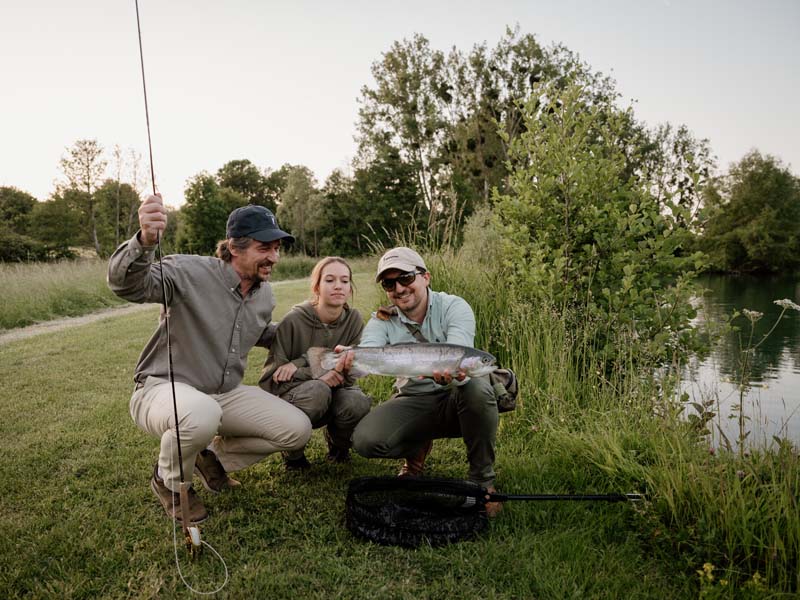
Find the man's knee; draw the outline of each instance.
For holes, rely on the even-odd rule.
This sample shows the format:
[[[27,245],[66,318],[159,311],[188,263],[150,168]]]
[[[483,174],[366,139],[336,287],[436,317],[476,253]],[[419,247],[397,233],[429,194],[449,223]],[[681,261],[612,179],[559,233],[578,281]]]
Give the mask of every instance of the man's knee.
[[[460,388],[457,400],[462,407],[468,411],[478,413],[490,410],[496,410],[496,400],[494,391],[488,378],[472,378]]]
[[[368,427],[364,427],[364,421],[362,420],[353,432],[352,438],[353,450],[358,454],[366,458],[384,457],[387,450],[387,445],[385,441],[378,436],[376,436],[374,431]]]
[[[208,396],[195,396],[190,403],[181,403],[178,408],[180,431],[193,438],[199,440],[204,439],[211,440],[218,431],[222,417],[222,409],[214,399]]]
[[[300,410],[296,410],[286,415],[282,424],[282,430],[273,441],[280,446],[282,450],[296,450],[304,448],[310,439],[312,432],[312,424],[308,417]]]

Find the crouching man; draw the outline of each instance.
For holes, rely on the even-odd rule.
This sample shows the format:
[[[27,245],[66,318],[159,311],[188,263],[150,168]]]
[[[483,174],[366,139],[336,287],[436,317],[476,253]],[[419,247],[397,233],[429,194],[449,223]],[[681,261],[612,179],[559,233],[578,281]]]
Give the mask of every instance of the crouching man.
[[[251,205],[232,211],[227,222],[227,238],[218,244],[217,257],[174,255],[163,258],[163,271],[153,256],[158,235],[166,229],[167,215],[159,196],[149,196],[139,208],[140,231],[117,249],[109,261],[108,282],[114,294],[133,302],[162,302],[162,276],[168,306],[177,409],[184,476],[188,481],[196,471],[207,490],[215,494],[240,485],[227,474],[253,464],[273,453],[303,448],[311,435],[311,423],[302,411],[255,386],[241,385],[248,354],[254,345],[268,347],[275,332],[270,320],[276,302],[268,279],[279,258],[281,240],[293,241],[293,237],[279,228],[272,213],[264,207]],[[180,470],[167,347],[166,324],[163,309],[159,325],[142,352],[134,372],[135,388],[130,401],[130,413],[138,427],[160,439],[160,453],[151,478],[151,487],[168,516],[181,520],[180,495]],[[207,519],[207,510],[194,490],[190,488],[188,514],[193,523]]]
[[[495,442],[498,423],[498,412],[494,392],[487,377],[466,379],[466,373],[444,371],[429,379],[398,379],[395,383],[396,393],[387,401],[376,407],[360,421],[353,434],[354,450],[366,458],[405,458],[399,476],[418,476],[422,474],[434,438],[463,438],[469,465],[468,479],[494,492],[494,477]],[[386,252],[379,261],[376,278],[386,292],[391,306],[375,312],[363,330],[360,346],[374,347],[392,344],[423,342],[455,344],[474,347],[475,321],[473,310],[463,298],[430,289],[431,276],[419,254],[407,247],[398,247]],[[487,512],[492,517],[500,511],[501,503],[487,503]]]

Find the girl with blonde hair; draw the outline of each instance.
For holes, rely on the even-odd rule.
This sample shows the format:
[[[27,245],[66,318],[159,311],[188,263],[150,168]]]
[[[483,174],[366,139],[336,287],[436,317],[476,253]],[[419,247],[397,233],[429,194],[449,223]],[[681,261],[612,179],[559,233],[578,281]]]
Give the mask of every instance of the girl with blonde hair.
[[[360,420],[369,412],[371,401],[351,379],[334,369],[314,378],[305,352],[312,347],[354,346],[358,344],[364,325],[361,314],[347,303],[353,293],[352,271],[348,263],[340,257],[325,257],[316,264],[311,275],[311,299],[293,307],[279,324],[259,384],[265,390],[280,397],[301,410],[308,416],[314,428],[325,427],[325,436],[328,446],[328,460],[339,463],[348,461],[352,432]],[[291,470],[306,469],[310,466],[303,449],[283,454],[286,467]]]

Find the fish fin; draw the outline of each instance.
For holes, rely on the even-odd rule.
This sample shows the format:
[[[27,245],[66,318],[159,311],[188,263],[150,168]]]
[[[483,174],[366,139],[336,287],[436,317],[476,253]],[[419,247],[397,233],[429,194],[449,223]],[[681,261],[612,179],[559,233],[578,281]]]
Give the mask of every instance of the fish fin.
[[[357,379],[371,374],[370,371],[360,368],[356,366],[352,366],[348,372],[349,376],[355,379]]]
[[[323,367],[323,359],[325,358],[325,354],[329,352],[329,349],[324,347],[311,347],[307,349],[306,354],[311,372],[314,379],[318,378],[330,369]]]

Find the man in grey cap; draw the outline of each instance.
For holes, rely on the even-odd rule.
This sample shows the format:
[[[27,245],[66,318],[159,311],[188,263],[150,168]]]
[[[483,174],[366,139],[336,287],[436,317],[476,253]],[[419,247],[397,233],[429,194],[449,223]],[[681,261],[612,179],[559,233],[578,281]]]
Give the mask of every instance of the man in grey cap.
[[[361,420],[353,433],[353,447],[360,455],[370,458],[405,458],[399,476],[417,476],[423,473],[426,458],[432,447],[432,440],[437,438],[462,437],[466,446],[470,480],[494,491],[494,462],[498,412],[494,392],[487,377],[467,379],[464,372],[452,373],[445,371],[434,375],[433,379],[399,379],[394,383],[396,392],[389,400],[376,407]],[[420,254],[406,247],[397,247],[386,252],[379,261],[376,278],[386,292],[392,305],[373,314],[361,336],[360,346],[377,347],[389,344],[423,342],[456,344],[474,347],[475,321],[472,309],[463,298],[430,289],[431,277]],[[492,516],[500,510],[500,503],[488,503],[487,512]]]
[[[311,434],[311,423],[302,411],[255,386],[241,385],[248,354],[254,345],[269,347],[275,332],[271,322],[275,301],[268,279],[278,259],[282,239],[291,242],[295,238],[280,229],[273,214],[265,207],[251,205],[236,209],[229,215],[226,239],[218,243],[217,256],[173,255],[163,258],[163,270],[153,259],[158,236],[165,230],[167,217],[160,195],[150,195],[139,208],[140,231],[116,250],[109,263],[108,284],[116,295],[134,302],[162,302],[162,276],[168,305],[176,399],[184,477],[190,481],[195,471],[206,488],[214,494],[241,485],[226,473],[250,466],[273,452],[303,449]],[[164,309],[158,327],[141,354],[134,373],[135,387],[130,403],[130,414],[139,428],[161,439],[159,458],[149,484],[168,515],[181,521],[179,459],[170,381]],[[192,488],[189,492],[189,517],[194,523],[206,520],[208,512]]]

